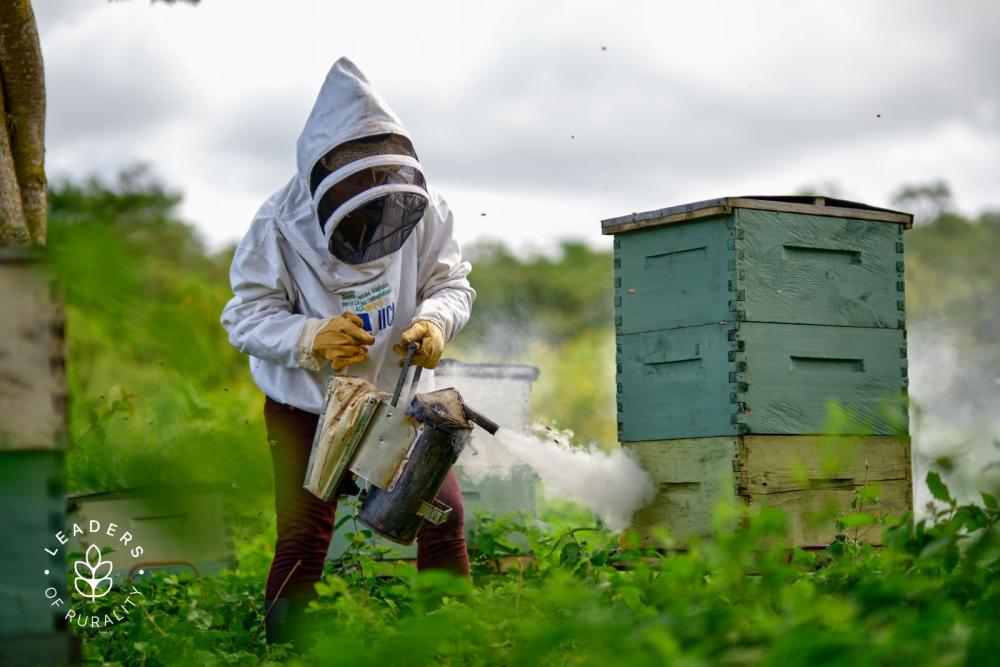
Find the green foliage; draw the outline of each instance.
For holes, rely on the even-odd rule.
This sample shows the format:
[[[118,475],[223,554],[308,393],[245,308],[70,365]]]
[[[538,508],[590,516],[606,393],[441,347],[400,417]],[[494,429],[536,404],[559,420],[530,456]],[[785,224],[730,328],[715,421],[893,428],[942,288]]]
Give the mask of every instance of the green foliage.
[[[946,182],[939,180],[928,182],[902,185],[893,198],[893,205],[901,210],[913,213],[917,224],[935,220],[944,212],[952,209],[953,203],[952,192]]]
[[[557,260],[543,255],[525,257],[515,255],[505,246],[495,243],[483,243],[470,247],[467,253],[474,268],[469,280],[477,291],[474,317],[460,335],[462,343],[469,346],[488,345],[486,353],[501,356],[507,351],[522,352],[517,338],[537,338],[545,342],[559,344],[586,331],[610,328],[613,310],[611,295],[612,264],[609,252],[595,250],[581,242],[563,242]]]
[[[341,560],[330,563],[306,614],[313,640],[298,664],[321,665],[719,665],[989,665],[1000,629],[1000,541],[997,507],[960,506],[953,501],[923,520],[866,515],[871,499],[863,492],[844,524],[883,530],[887,546],[877,550],[858,540],[850,526],[823,552],[790,551],[784,541],[785,515],[776,508],[745,514],[733,505],[720,505],[715,516],[717,535],[682,552],[664,552],[639,546],[634,535],[616,536],[599,529],[565,526],[565,516],[544,517],[557,525],[525,525],[512,516],[482,521],[476,541],[500,557],[520,551],[514,544],[526,536],[533,558],[520,560],[503,573],[492,567],[481,570],[472,582],[441,572],[416,572],[411,565],[374,561],[364,539]],[[270,544],[258,538],[241,545],[239,569],[199,580],[187,574],[159,574],[139,584],[146,600],[140,617],[88,637],[86,653],[89,664],[272,664],[291,659],[284,647],[268,647],[257,629],[263,612],[259,585],[266,571]]]
[[[995,341],[1000,327],[997,316],[998,290],[1000,283],[1000,262],[996,261],[1000,248],[1000,212],[983,213],[975,219],[969,219],[946,209],[928,224],[914,228],[905,234],[908,315],[911,320],[932,318],[963,323],[962,329],[974,340],[981,342]]]
[[[209,256],[192,228],[178,219],[175,212],[181,196],[166,191],[140,167],[123,173],[113,185],[91,179],[81,184],[63,183],[50,187],[49,253],[66,310],[67,362],[70,402],[68,488],[101,490],[164,481],[223,481],[266,491],[270,476],[260,414],[261,398],[246,370],[246,362],[228,342],[218,317],[228,297],[228,256]]]

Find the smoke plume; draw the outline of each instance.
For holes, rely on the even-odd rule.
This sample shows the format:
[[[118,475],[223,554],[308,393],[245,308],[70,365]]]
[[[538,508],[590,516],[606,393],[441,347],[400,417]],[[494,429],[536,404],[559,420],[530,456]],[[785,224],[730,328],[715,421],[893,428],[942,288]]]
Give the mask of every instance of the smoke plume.
[[[655,490],[650,477],[627,451],[619,449],[607,453],[595,447],[583,448],[570,446],[567,434],[549,430],[548,436],[528,435],[502,428],[496,435],[496,441],[510,457],[495,456],[471,465],[463,463],[463,470],[474,477],[496,476],[509,477],[512,472],[511,458],[528,466],[537,474],[546,490],[554,495],[576,500],[600,516],[606,525],[613,530],[623,530],[628,526],[634,512],[653,497]]]

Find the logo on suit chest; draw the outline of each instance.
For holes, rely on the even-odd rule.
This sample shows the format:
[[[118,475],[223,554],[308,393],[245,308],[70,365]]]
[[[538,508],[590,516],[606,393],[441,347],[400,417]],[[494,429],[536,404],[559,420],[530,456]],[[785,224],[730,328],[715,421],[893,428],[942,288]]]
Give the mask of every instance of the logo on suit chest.
[[[390,328],[393,323],[396,303],[391,287],[388,282],[380,282],[367,289],[344,292],[339,295],[342,309],[354,312],[362,319],[364,328],[375,335]]]

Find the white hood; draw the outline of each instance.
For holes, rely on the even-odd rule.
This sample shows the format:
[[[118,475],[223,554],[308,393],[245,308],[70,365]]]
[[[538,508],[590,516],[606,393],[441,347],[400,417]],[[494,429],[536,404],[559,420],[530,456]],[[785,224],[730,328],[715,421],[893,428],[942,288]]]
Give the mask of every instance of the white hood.
[[[326,77],[296,145],[297,173],[288,185],[280,203],[279,223],[285,235],[299,253],[325,277],[324,282],[332,289],[347,287],[369,281],[383,272],[392,259],[388,256],[365,264],[350,265],[335,259],[327,250],[325,237],[319,223],[315,202],[310,194],[310,176],[318,160],[335,147],[348,141],[374,135],[391,133],[411,138],[401,121],[353,62],[343,56],[335,62]]]

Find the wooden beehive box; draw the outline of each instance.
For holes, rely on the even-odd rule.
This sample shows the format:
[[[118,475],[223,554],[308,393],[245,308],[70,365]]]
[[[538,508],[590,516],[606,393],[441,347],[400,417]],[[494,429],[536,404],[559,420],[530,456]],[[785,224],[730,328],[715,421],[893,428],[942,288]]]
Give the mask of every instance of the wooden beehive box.
[[[129,566],[130,570],[119,569],[111,574],[118,581],[128,576],[138,576],[129,570],[191,572],[200,575],[212,574],[237,566],[232,536],[225,516],[225,496],[227,489],[223,484],[203,483],[185,483],[165,486],[134,487],[100,492],[79,492],[65,496],[67,522],[83,525],[92,519],[104,526],[114,522],[123,530],[129,531],[143,547],[143,555]],[[87,536],[73,536],[67,550],[83,552],[91,544]],[[114,561],[120,556],[113,551],[109,557]]]
[[[0,451],[61,450],[65,448],[66,426],[66,386],[63,344],[64,336],[64,314],[53,288],[52,279],[43,268],[43,255],[35,249],[19,247],[2,247],[0,251],[0,302],[4,315],[0,320]]]
[[[617,336],[619,440],[632,441],[748,434],[823,434],[829,401],[839,401],[857,420],[860,433],[891,434],[893,426],[885,416],[901,406],[906,387],[902,232],[913,221],[910,215],[838,200],[788,197],[780,198],[723,198],[603,221],[604,234],[614,234],[615,327]]]
[[[853,433],[892,434],[894,430],[893,414],[904,420],[903,399],[906,389],[906,348],[903,330],[728,321],[707,325],[620,336],[617,341],[619,438],[622,442],[745,434],[824,434],[831,400],[837,402],[851,418]]]
[[[903,248],[903,231],[913,225],[909,214],[846,201],[814,197],[727,197],[605,220],[602,232],[614,235],[614,282],[619,440],[639,457],[658,485],[658,497],[634,518],[637,528],[668,527],[677,535],[706,534],[713,501],[720,493],[732,494],[746,504],[779,505],[789,511],[791,541],[801,546],[818,546],[832,537],[833,520],[814,522],[832,507],[843,513],[865,480],[883,482],[883,505],[902,511],[911,507],[909,442],[905,435],[907,374]],[[834,403],[840,407],[837,433],[870,436],[850,459],[830,469],[815,467]],[[769,470],[786,471],[765,485]],[[791,470],[810,472],[793,480]],[[857,473],[867,460],[866,477]]]
[[[71,662],[79,652],[79,640],[68,633],[63,611],[53,607],[43,593],[50,587],[65,589],[66,563],[62,556],[51,557],[43,549],[64,526],[64,450],[66,446],[66,387],[64,353],[64,315],[50,275],[44,268],[44,251],[23,247],[1,247],[0,252],[0,386],[0,515],[7,539],[0,541],[0,588],[5,592],[0,610],[0,665],[62,664]]]

